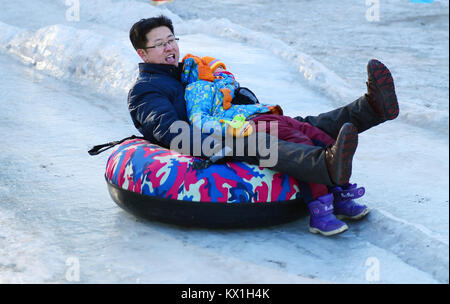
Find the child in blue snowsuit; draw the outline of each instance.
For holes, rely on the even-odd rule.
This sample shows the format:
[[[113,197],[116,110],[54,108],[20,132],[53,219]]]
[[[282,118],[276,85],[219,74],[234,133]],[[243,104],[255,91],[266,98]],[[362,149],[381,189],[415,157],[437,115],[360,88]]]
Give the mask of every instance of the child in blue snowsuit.
[[[232,129],[223,121],[231,121],[237,116],[242,116],[248,119],[238,132],[233,132],[233,136],[248,136],[253,130],[248,121],[253,121],[257,132],[262,125],[267,134],[270,130],[270,123],[275,121],[278,125],[278,138],[287,141],[316,146],[325,146],[334,144],[334,139],[324,132],[308,123],[299,121],[284,115],[280,106],[256,103],[252,104],[231,104],[239,85],[232,73],[226,70],[225,64],[221,61],[212,57],[199,57],[189,54],[183,58],[182,83],[186,85],[185,96],[188,118],[190,123],[200,129],[212,127],[215,131],[222,132],[223,137]],[[314,233],[320,233],[324,235],[331,235],[345,231],[349,227],[337,218],[346,218],[358,219],[363,217],[370,211],[367,206],[357,204],[353,199],[361,197],[364,193],[364,188],[358,187],[355,183],[329,189],[326,185],[314,183],[307,183],[299,181],[302,192],[311,214],[309,230]],[[333,202],[335,217],[330,210],[322,210],[324,203],[330,204]],[[320,218],[314,214],[321,214]]]
[[[243,105],[237,105],[231,104],[239,85],[232,73],[226,70],[225,64],[221,61],[212,57],[205,56],[201,58],[188,53],[183,59],[182,83],[187,85],[185,91],[185,97],[189,122],[201,130],[205,127],[211,127],[221,132],[224,137],[228,126],[224,121],[232,121],[237,115],[246,118],[252,115],[263,113],[275,113],[282,114],[282,109],[278,106],[266,105],[258,103]]]

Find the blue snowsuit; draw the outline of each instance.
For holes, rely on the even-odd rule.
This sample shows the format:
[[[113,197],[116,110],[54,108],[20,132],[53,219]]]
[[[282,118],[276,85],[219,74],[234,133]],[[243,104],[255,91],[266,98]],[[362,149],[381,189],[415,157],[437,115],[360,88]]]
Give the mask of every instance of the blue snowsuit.
[[[247,118],[253,114],[266,113],[270,112],[271,105],[259,104],[252,104],[238,105],[232,104],[230,108],[226,110],[223,107],[223,101],[224,95],[220,90],[224,88],[230,90],[231,97],[234,98],[235,92],[239,87],[239,83],[235,81],[234,77],[225,72],[217,73],[218,77],[212,82],[199,79],[197,64],[193,58],[185,59],[181,80],[183,84],[187,85],[185,89],[185,94],[186,106],[189,123],[202,130],[205,128],[212,128],[216,131],[220,131],[224,137],[227,124],[219,122],[222,120],[233,120],[234,117],[241,114]]]

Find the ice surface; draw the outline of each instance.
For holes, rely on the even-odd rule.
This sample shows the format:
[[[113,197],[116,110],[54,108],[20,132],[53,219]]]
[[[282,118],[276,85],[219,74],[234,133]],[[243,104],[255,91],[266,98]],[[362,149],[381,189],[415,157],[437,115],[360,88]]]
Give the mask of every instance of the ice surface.
[[[430,5],[413,6],[402,1],[383,1],[379,23],[368,23],[364,16],[367,7],[344,1],[332,4],[327,1],[222,1],[218,3],[176,0],[170,4],[154,7],[143,1],[80,1],[80,22],[67,21],[65,1],[24,1],[0,1],[0,72],[1,84],[0,117],[0,282],[77,282],[69,274],[74,259],[79,262],[80,283],[315,283],[321,282],[370,283],[370,261],[379,261],[379,283],[448,283],[448,155],[448,1],[436,1]],[[281,104],[287,115],[318,114],[356,99],[365,89],[365,64],[369,58],[376,57],[387,63],[395,77],[401,108],[399,119],[371,129],[360,136],[353,174],[354,181],[366,187],[365,201],[373,210],[366,220],[349,223],[350,230],[336,237],[326,238],[308,233],[306,217],[292,223],[265,229],[225,230],[186,229],[137,219],[116,206],[108,195],[103,176],[108,152],[92,158],[85,152],[93,145],[136,134],[126,107],[126,95],[136,76],[138,59],[128,40],[128,28],[139,18],[165,13],[174,20],[182,54],[210,55],[223,59],[241,84],[251,88],[263,102]]]

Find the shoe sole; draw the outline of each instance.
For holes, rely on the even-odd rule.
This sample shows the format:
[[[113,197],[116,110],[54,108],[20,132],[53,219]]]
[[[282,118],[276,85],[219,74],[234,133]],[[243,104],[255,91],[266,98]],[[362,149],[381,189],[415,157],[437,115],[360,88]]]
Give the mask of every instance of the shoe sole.
[[[330,231],[323,231],[317,228],[316,228],[309,226],[309,231],[314,234],[319,234],[319,233],[325,236],[330,236],[338,234],[343,232],[347,230],[349,226],[345,225],[337,229]]]
[[[367,207],[364,211],[359,214],[354,216],[340,215],[334,215],[340,220],[344,219],[357,220],[362,219],[364,217],[370,212],[370,209],[368,208]]]
[[[367,71],[369,75],[375,79],[375,83],[376,87],[380,90],[383,100],[383,104],[384,114],[386,120],[390,120],[394,119],[398,116],[399,112],[399,108],[395,90],[394,82],[391,74],[389,69],[382,63],[375,59],[369,61],[367,67]]]
[[[339,151],[337,156],[339,161],[337,163],[337,172],[339,172],[337,180],[339,186],[348,183],[351,175],[352,169],[352,160],[356,150],[358,142],[358,131],[354,125],[350,123],[346,123],[342,128],[339,134],[337,139],[336,144],[338,144],[337,151]]]

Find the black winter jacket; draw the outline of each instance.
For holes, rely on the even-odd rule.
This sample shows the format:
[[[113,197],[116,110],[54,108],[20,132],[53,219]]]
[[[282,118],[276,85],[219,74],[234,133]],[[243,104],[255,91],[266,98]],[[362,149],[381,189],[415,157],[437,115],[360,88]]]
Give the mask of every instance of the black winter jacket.
[[[188,120],[184,95],[185,89],[181,82],[181,74],[182,68],[181,64],[177,67],[170,65],[159,64],[139,63],[139,75],[136,82],[128,93],[128,107],[133,123],[146,140],[170,149],[171,140],[179,134],[170,132],[171,125],[178,121],[186,122],[186,126],[189,131],[189,154],[206,157],[203,153],[204,151],[200,148],[210,133],[201,133],[200,130],[194,130],[193,126],[188,124]],[[239,88],[236,93],[236,97],[233,100],[233,104],[243,104],[255,103],[259,102],[252,92],[245,88]]]
[[[168,148],[172,139],[177,135],[169,132],[170,126],[176,121],[187,121],[186,107],[184,96],[184,88],[180,81],[180,69],[171,65],[139,63],[139,75],[136,82],[128,94],[128,106],[134,125],[146,139],[152,142]]]

